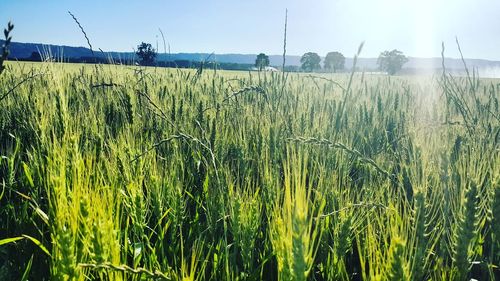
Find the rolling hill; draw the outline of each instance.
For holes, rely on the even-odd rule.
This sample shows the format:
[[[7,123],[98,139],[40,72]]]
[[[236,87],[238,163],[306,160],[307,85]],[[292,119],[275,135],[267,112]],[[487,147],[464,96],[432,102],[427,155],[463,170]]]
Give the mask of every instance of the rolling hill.
[[[10,48],[10,54],[9,59],[14,60],[21,60],[29,58],[34,53],[39,53],[44,57],[51,56],[55,58],[75,59],[96,57],[103,59],[111,57],[116,61],[129,62],[134,60],[134,53],[130,52],[105,52],[98,50],[91,51],[89,48],[58,45],[49,45],[37,43],[30,43],[12,42]],[[221,63],[228,63],[249,65],[254,64],[255,60],[256,54],[221,54],[199,53],[175,53],[169,54],[159,53],[157,61],[188,61],[197,62],[205,60]],[[409,57],[409,61],[402,67],[408,71],[430,71],[435,72],[441,69],[442,62],[441,58],[425,58]],[[487,77],[489,72],[500,73],[500,62],[480,59],[464,59],[469,68],[476,68]],[[377,70],[377,58],[359,58],[357,65],[359,69],[370,70]],[[452,71],[459,71],[463,69],[463,63],[460,59],[450,58],[446,58],[445,61],[446,68]],[[300,66],[300,56],[296,55],[286,55],[286,66]],[[282,65],[282,55],[269,55],[270,64],[274,66],[278,66]],[[345,64],[347,69],[351,68],[353,62],[352,58],[346,58]],[[0,43],[4,43],[1,39]]]

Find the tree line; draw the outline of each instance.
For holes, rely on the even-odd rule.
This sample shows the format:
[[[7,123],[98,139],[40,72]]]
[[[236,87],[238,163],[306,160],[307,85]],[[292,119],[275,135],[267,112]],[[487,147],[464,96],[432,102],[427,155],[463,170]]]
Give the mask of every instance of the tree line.
[[[383,51],[379,56],[377,60],[377,64],[380,70],[389,74],[389,75],[393,75],[400,71],[403,65],[408,62],[408,58],[400,51],[396,49],[390,51]],[[323,69],[330,72],[336,72],[343,71],[345,67],[345,56],[341,53],[337,51],[326,53],[323,63]],[[155,65],[155,60],[157,55],[156,51],[151,44],[142,42],[138,47],[136,53],[139,59],[139,64],[144,65]],[[307,52],[302,56],[300,61],[301,65],[300,70],[307,72],[314,72],[322,69],[321,64],[321,58],[316,52]],[[260,71],[261,71],[270,66],[270,61],[268,56],[264,52],[257,55],[255,62],[255,67]]]
[[[137,59],[136,63],[143,66],[175,67],[182,68],[198,68],[202,64],[207,68],[216,67],[221,69],[238,70],[247,70],[251,68],[252,64],[232,63],[200,62],[185,60],[163,61],[156,61],[158,53],[154,47],[149,43],[142,42],[137,47],[135,54]],[[323,63],[320,56],[314,52],[306,52],[300,59],[301,67],[293,66],[287,66],[284,71],[293,71],[316,72],[321,70],[334,73],[344,71],[346,58],[343,54],[337,51],[328,52],[324,58]],[[391,51],[385,51],[381,53],[377,60],[378,68],[382,71],[392,75],[396,74],[409,59],[400,51],[395,49]],[[92,57],[66,58],[65,62],[84,63],[109,63],[107,57]],[[260,71],[266,70],[270,65],[269,57],[264,53],[259,53],[256,58],[253,66]],[[35,61],[42,61],[41,55],[37,52],[33,52],[30,57],[20,60]]]
[[[396,74],[409,59],[400,51],[395,49],[391,51],[385,51],[380,54],[378,58],[377,63],[379,70],[386,72],[390,75]],[[345,65],[345,56],[339,52],[335,51],[333,52],[329,52],[325,57],[323,63],[323,69],[327,71],[334,72],[344,71]],[[321,64],[321,58],[316,52],[306,52],[301,58],[301,70],[307,72],[314,72],[322,69]],[[260,71],[269,66],[269,58],[265,53],[261,53],[256,57],[255,66]]]

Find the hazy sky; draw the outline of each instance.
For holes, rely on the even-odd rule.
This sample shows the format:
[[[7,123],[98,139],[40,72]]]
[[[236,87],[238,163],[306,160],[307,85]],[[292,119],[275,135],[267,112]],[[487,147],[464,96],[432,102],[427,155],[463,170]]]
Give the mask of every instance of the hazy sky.
[[[360,42],[366,41],[362,57],[376,57],[382,50],[398,48],[409,56],[430,57],[440,57],[441,41],[445,41],[447,57],[458,57],[455,42],[455,35],[459,38],[465,57],[500,60],[500,0],[492,0],[320,0],[316,1],[252,0],[185,0],[169,1],[151,0],[147,1],[65,0],[0,0],[0,24],[4,27],[9,19],[15,24],[13,41],[61,44],[75,46],[86,46],[86,41],[67,11],[74,13],[85,28],[95,49],[100,48],[106,51],[129,51],[141,41],[146,41],[159,46],[160,52],[164,51],[158,28],[162,29],[173,53],[180,52],[252,53],[282,54],[285,8],[288,8],[288,31],[287,54],[300,55],[310,50],[323,55],[330,51],[339,51],[348,57],[354,54]]]

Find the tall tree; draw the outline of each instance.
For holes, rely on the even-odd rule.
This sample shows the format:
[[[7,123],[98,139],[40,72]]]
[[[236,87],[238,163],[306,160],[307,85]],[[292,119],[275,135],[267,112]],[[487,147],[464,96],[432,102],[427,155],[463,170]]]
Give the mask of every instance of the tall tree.
[[[260,71],[264,69],[265,67],[269,66],[270,62],[269,63],[269,58],[266,54],[262,53],[260,53],[257,57],[255,63],[255,67],[257,67]]]
[[[312,71],[317,69],[321,69],[320,63],[321,59],[317,53],[311,52],[307,52],[309,53],[306,53],[302,56],[300,61],[302,65],[301,66],[302,69],[306,71],[312,72]]]
[[[140,61],[139,63],[142,65],[153,65],[155,61],[157,55],[156,50],[152,47],[153,46],[149,43],[142,42],[137,48],[136,55],[139,57]]]
[[[344,69],[345,62],[345,58],[343,54],[339,52],[329,52],[326,56],[324,62],[324,68],[329,70],[333,70],[333,72]]]
[[[386,72],[390,75],[393,75],[397,73],[408,60],[408,58],[400,51],[396,49],[395,49],[391,51],[385,51],[381,53],[377,61],[378,66],[379,64],[379,69]]]

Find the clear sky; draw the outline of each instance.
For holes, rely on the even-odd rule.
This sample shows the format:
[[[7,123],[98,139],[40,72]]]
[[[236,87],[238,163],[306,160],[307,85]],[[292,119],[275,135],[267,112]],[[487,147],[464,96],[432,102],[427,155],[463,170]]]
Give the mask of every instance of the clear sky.
[[[67,11],[74,13],[86,30],[95,49],[100,48],[106,51],[130,51],[142,40],[159,46],[160,52],[164,49],[158,28],[162,29],[173,53],[180,52],[253,53],[281,54],[283,46],[283,31],[285,8],[288,8],[288,32],[287,53],[297,55],[311,50],[324,56],[328,51],[339,51],[348,57],[354,54],[360,42],[366,41],[362,57],[377,57],[382,50],[398,48],[407,55],[422,57],[440,57],[441,41],[445,42],[447,49],[446,54],[450,57],[458,57],[455,42],[455,35],[459,38],[465,57],[500,60],[500,0],[319,0],[315,1],[253,0],[151,0],[147,1],[107,0],[0,0],[0,24],[4,27],[9,19],[16,25],[13,35],[14,41],[58,44],[74,46],[86,46],[86,41]]]

